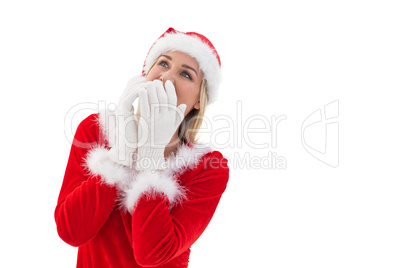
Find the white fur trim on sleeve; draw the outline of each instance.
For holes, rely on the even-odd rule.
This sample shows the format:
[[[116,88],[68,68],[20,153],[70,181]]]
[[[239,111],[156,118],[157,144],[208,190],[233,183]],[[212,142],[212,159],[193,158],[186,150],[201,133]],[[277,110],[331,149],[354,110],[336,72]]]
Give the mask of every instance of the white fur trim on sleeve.
[[[114,147],[116,143],[115,133],[116,125],[116,118],[114,113],[107,108],[100,111],[98,120],[102,133],[107,141],[110,147]]]
[[[113,186],[117,186],[122,189],[131,181],[134,175],[135,171],[134,169],[120,165],[114,162],[108,158],[108,150],[103,147],[95,147],[89,151],[86,157],[85,162],[86,167],[88,171],[92,174],[96,174],[101,176],[103,182],[109,185]]]
[[[121,202],[124,208],[131,213],[136,205],[139,199],[144,195],[151,197],[155,194],[161,194],[166,196],[170,203],[171,207],[176,203],[186,198],[185,192],[185,188],[179,185],[179,183],[173,177],[163,173],[151,171],[145,171],[137,174],[135,181],[132,182],[129,188],[124,191],[123,201],[122,199]]]

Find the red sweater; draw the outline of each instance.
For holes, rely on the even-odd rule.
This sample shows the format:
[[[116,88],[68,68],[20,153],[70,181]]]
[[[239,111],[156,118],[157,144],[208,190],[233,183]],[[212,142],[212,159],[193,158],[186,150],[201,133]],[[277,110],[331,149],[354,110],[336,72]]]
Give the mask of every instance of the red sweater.
[[[178,149],[177,154],[169,158],[169,168],[163,173],[138,173],[134,169],[117,165],[106,158],[105,153],[110,148],[107,136],[108,131],[104,129],[96,113],[82,121],[77,129],[67,165],[63,182],[55,211],[55,219],[59,236],[68,244],[78,247],[77,267],[187,267],[191,246],[204,231],[211,219],[228,182],[229,171],[226,160],[221,153],[189,144],[184,145]],[[183,161],[172,161],[180,158]]]

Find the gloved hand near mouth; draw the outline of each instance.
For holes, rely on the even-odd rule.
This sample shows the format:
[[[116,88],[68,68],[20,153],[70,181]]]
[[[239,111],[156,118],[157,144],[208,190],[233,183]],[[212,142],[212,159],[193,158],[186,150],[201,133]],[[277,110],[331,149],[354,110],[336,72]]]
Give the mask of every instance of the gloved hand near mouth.
[[[116,142],[116,146],[111,148],[108,153],[108,157],[113,161],[122,165],[131,167],[133,165],[134,155],[137,148],[138,120],[134,114],[133,102],[139,97],[140,90],[145,88],[146,80],[144,76],[140,75],[134,77],[129,80],[125,89],[119,101],[115,111],[116,127],[115,134]]]
[[[168,80],[163,88],[163,82],[159,80],[145,83],[145,89],[141,89],[139,92],[141,117],[139,121],[138,136],[138,150],[136,166],[137,170],[141,171],[150,170],[161,170],[165,168],[164,165],[165,161],[164,156],[164,152],[172,137],[177,130],[184,118],[186,108],[186,104],[182,104],[177,107],[177,97],[175,88],[172,82]]]

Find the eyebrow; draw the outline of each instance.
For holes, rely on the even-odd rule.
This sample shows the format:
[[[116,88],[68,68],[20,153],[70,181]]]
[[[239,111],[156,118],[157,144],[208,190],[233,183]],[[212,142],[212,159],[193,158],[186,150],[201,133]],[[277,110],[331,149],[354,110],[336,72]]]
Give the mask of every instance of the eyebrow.
[[[198,75],[197,71],[193,68],[185,64],[183,64],[182,67],[193,70],[196,74],[198,77]]]
[[[167,55],[163,54],[160,56],[163,56],[169,59],[169,60],[173,60],[171,59],[173,58]]]
[[[198,75],[197,71],[193,68],[187,65],[188,64],[183,64],[182,67],[189,69],[190,69],[195,72],[197,76],[198,76]],[[172,57],[171,57],[167,55],[163,54],[160,56],[163,56],[170,60],[172,60]]]

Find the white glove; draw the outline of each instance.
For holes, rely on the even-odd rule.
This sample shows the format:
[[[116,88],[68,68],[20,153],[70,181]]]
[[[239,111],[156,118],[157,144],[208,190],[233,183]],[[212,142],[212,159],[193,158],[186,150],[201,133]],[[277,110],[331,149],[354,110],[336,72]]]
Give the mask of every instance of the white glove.
[[[116,141],[115,146],[110,149],[107,156],[113,161],[120,164],[131,167],[133,163],[133,157],[137,148],[138,120],[134,114],[133,102],[138,98],[138,94],[140,90],[145,88],[145,84],[146,80],[144,76],[135,76],[129,80],[125,89],[119,101],[115,111],[114,110],[116,121],[115,135]]]
[[[138,171],[151,170],[161,170],[165,168],[165,164],[164,154],[165,148],[168,144],[184,118],[184,113],[186,108],[186,104],[182,104],[177,107],[177,97],[175,88],[172,82],[168,80],[165,84],[166,93],[163,84],[159,79],[146,83],[145,88],[139,91],[141,117],[139,121],[138,148],[136,167]]]

